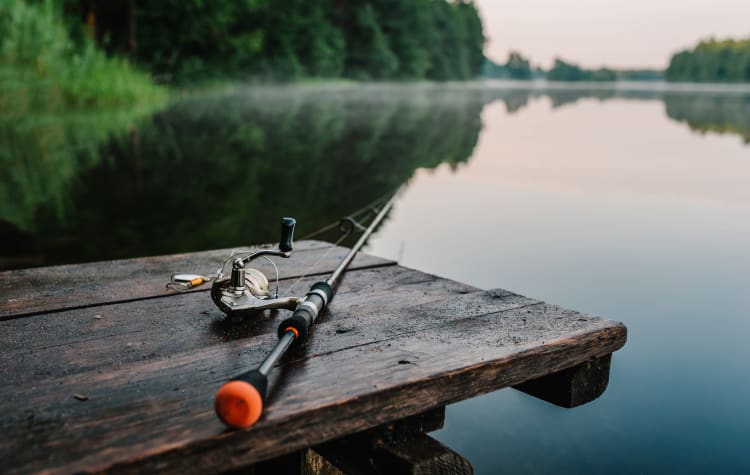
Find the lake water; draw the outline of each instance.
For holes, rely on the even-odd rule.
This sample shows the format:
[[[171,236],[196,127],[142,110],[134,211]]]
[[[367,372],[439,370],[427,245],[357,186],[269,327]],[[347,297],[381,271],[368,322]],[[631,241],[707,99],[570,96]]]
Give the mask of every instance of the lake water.
[[[572,410],[561,409],[510,389],[449,406],[445,428],[433,435],[471,460],[478,473],[661,473],[750,472],[746,446],[750,438],[750,373],[745,365],[750,359],[750,245],[750,89],[640,85],[555,87],[492,83],[442,86],[352,85],[244,89],[185,98],[155,113],[131,112],[63,117],[24,117],[2,122],[0,213],[0,264],[6,268],[228,247],[275,240],[280,215],[296,216],[299,238],[407,182],[391,214],[368,244],[367,252],[399,260],[402,264],[485,288],[500,287],[570,308],[624,322],[630,331],[627,345],[614,355],[609,388],[599,400]]]

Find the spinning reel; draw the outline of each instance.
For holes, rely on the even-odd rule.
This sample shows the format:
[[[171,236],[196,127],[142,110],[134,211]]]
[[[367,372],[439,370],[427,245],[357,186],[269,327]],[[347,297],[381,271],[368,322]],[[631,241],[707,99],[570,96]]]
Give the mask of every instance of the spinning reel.
[[[293,249],[293,234],[296,222],[293,218],[286,217],[281,220],[281,237],[278,249],[265,249],[243,255],[239,255],[233,259],[230,277],[215,279],[211,289],[211,298],[218,307],[234,321],[238,320],[247,315],[271,309],[282,309],[295,310],[299,304],[306,297],[279,297],[278,292],[271,294],[268,278],[258,269],[247,267],[249,263],[258,258],[278,257],[289,258]]]

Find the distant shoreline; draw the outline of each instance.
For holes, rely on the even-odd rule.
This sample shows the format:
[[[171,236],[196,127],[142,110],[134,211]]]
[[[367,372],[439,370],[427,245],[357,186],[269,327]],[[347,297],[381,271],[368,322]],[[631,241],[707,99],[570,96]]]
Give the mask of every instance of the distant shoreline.
[[[576,90],[580,89],[595,90],[615,90],[665,92],[699,92],[722,93],[750,93],[750,83],[715,83],[673,82],[663,80],[651,81],[613,81],[603,82],[569,81],[571,82],[540,80],[515,80],[487,79],[477,81],[490,88],[516,88],[521,86],[525,89],[536,89],[540,90],[551,89]]]

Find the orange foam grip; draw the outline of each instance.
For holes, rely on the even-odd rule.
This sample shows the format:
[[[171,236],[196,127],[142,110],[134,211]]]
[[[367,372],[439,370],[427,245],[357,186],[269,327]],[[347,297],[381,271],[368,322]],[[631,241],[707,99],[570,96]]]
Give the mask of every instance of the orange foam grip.
[[[252,426],[260,417],[263,407],[262,397],[257,389],[249,383],[243,381],[235,380],[224,384],[217,392],[215,398],[215,409],[218,416],[226,425],[233,428],[242,429]]]

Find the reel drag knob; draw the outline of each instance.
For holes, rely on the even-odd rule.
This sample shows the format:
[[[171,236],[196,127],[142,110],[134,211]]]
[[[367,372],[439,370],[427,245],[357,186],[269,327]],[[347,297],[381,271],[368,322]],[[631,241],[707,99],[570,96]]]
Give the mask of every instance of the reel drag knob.
[[[289,217],[284,217],[281,221],[281,237],[279,245],[279,249],[284,252],[291,252],[293,249],[293,234],[296,223],[296,219]]]

